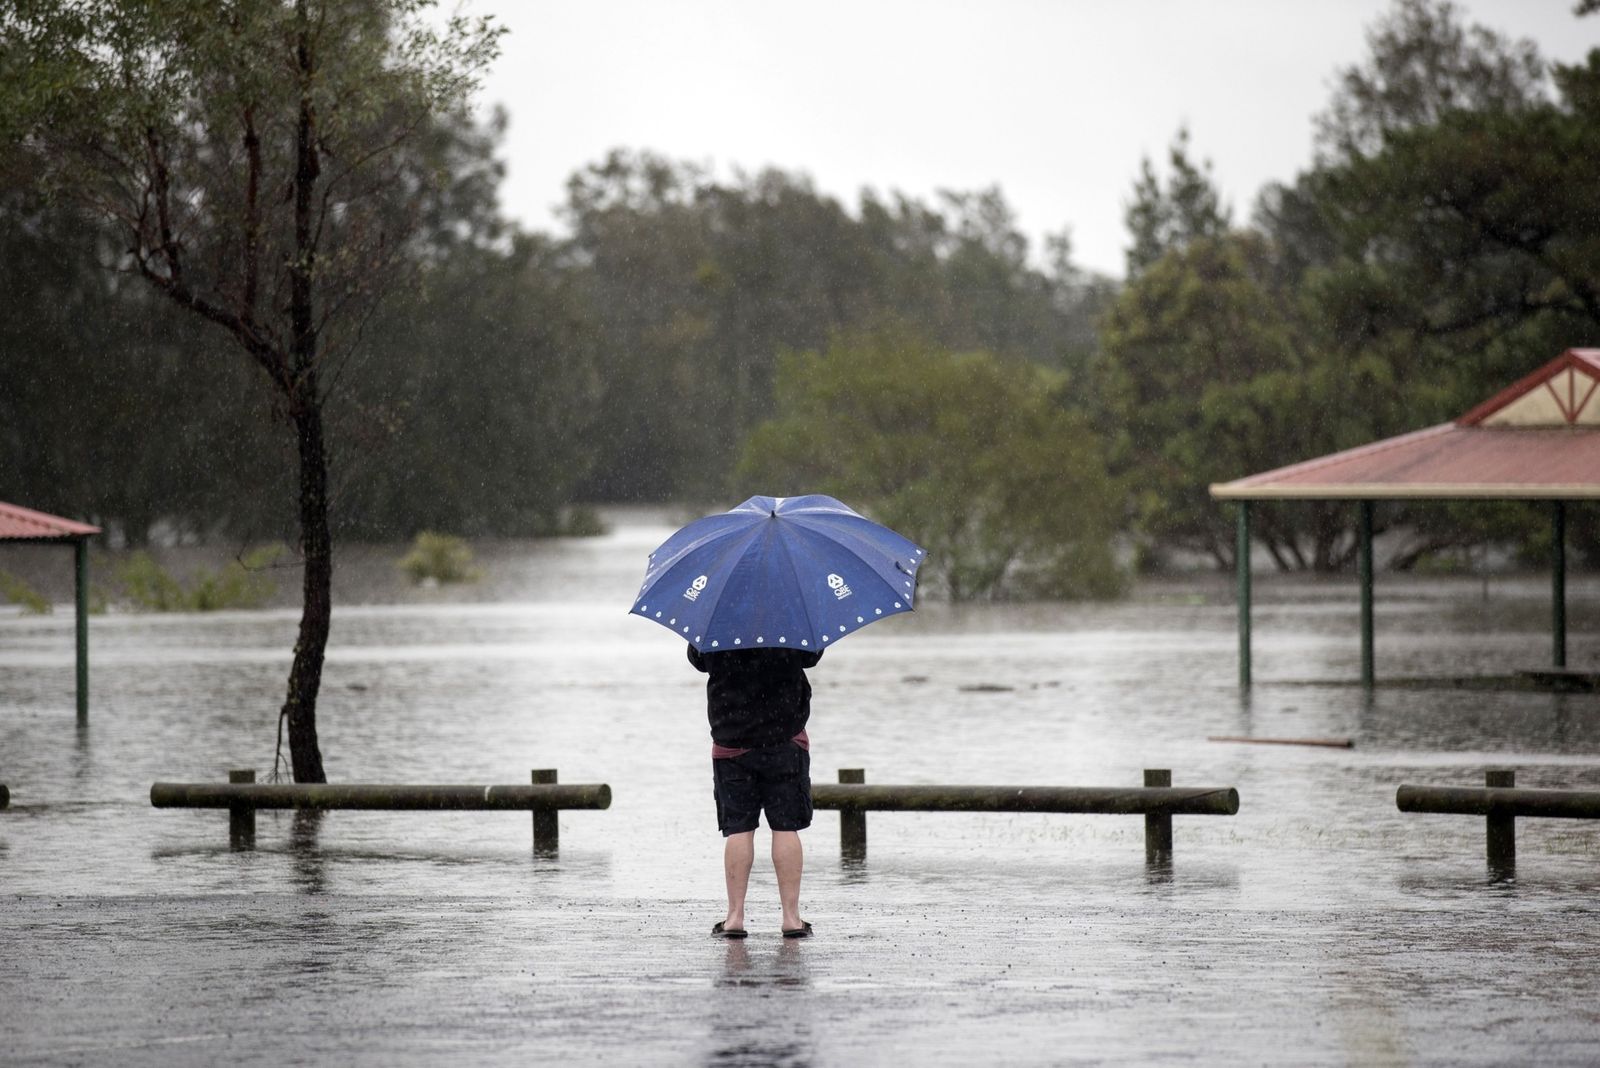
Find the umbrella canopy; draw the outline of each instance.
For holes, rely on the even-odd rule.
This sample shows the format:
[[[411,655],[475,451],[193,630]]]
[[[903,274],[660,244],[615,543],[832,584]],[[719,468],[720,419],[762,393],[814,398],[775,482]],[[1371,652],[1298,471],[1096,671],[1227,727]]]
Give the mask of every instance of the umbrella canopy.
[[[698,519],[682,528],[652,554],[632,613],[661,624],[703,652],[772,647],[819,650],[870,623],[912,609],[924,550],[908,539],[860,515],[835,499],[821,494],[796,497],[755,496],[730,511]]]

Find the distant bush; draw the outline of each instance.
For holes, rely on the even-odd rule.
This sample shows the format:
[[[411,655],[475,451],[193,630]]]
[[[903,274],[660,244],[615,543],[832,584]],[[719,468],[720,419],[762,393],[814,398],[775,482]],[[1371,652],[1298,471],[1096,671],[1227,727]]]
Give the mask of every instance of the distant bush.
[[[259,607],[276,592],[276,583],[262,571],[274,564],[283,551],[281,546],[276,545],[253,550],[216,571],[200,570],[187,587],[145,552],[137,552],[116,567],[116,578],[120,588],[120,599],[136,610],[160,612],[196,612]]]
[[[24,614],[33,615],[43,615],[52,613],[53,607],[45,597],[20,578],[0,569],[0,595],[6,600],[19,606]]]
[[[592,537],[604,535],[607,529],[596,509],[586,505],[572,505],[565,511],[558,535],[570,537]]]
[[[418,533],[409,553],[396,564],[415,583],[431,582],[445,584],[477,581],[483,573],[472,566],[473,555],[469,546],[462,538],[428,531]]]

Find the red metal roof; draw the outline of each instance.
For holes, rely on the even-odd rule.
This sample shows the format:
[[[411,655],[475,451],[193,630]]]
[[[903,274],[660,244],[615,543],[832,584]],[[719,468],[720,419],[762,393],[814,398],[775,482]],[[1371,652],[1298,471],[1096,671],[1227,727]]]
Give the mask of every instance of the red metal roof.
[[[1209,487],[1212,497],[1220,499],[1450,499],[1600,499],[1600,349],[1573,349],[1464,414],[1457,420]]]
[[[10,504],[0,501],[0,540],[29,539],[74,538],[101,533],[100,528]]]

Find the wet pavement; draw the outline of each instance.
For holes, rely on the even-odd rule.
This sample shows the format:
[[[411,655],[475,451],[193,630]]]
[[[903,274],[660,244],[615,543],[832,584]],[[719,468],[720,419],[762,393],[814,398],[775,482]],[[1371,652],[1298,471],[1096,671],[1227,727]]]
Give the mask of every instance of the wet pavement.
[[[1485,867],[1482,819],[1397,813],[1399,783],[1480,784],[1485,767],[1515,767],[1519,785],[1600,788],[1600,699],[1593,695],[1359,687],[1355,584],[1258,577],[1254,692],[1237,691],[1232,586],[1221,576],[1145,585],[1118,605],[927,607],[854,636],[812,671],[814,775],[862,766],[870,782],[1128,785],[1147,767],[1171,767],[1175,785],[1237,785],[1238,816],[1176,818],[1172,865],[1147,867],[1138,817],[872,813],[865,864],[840,859],[837,814],[821,812],[808,834],[804,906],[817,938],[782,940],[770,864],[758,849],[746,943],[708,938],[723,902],[699,677],[663,632],[626,615],[646,554],[668,528],[640,519],[599,540],[482,547],[483,582],[467,589],[410,591],[392,575],[393,550],[347,553],[319,721],[330,777],[341,781],[527,782],[529,768],[558,767],[562,782],[609,782],[611,810],[562,814],[559,858],[535,857],[526,812],[260,814],[256,850],[229,850],[225,812],[152,810],[151,781],[222,780],[231,766],[267,772],[296,613],[288,608],[198,616],[101,616],[92,622],[93,706],[87,731],[73,726],[71,616],[0,616],[0,775],[13,797],[0,819],[0,1063],[21,1065],[410,1064],[1593,1064],[1600,1060],[1600,827],[1583,821],[1519,820],[1517,877],[1497,880]],[[1547,580],[1379,579],[1378,669],[1381,676],[1509,673],[1549,662]],[[1600,662],[1600,584],[1586,576],[1570,584],[1572,664]],[[1217,735],[1353,738],[1350,750],[1211,743]]]

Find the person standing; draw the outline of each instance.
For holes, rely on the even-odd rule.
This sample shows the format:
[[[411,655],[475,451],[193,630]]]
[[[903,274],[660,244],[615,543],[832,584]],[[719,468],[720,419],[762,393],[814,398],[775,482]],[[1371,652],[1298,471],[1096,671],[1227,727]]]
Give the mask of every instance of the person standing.
[[[809,826],[812,818],[809,741],[806,730],[812,693],[804,671],[818,664],[822,652],[769,648],[704,653],[688,645],[688,661],[707,676],[707,709],[712,739],[713,786],[719,829],[725,838],[724,865],[728,904],[726,916],[712,927],[712,935],[725,938],[746,938],[745,900],[754,857],[754,836],[764,810],[772,837],[771,850],[782,912],[781,931],[785,938],[810,937],[813,927],[800,916],[799,901],[804,854],[798,832]]]

